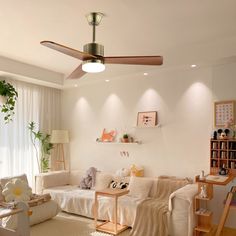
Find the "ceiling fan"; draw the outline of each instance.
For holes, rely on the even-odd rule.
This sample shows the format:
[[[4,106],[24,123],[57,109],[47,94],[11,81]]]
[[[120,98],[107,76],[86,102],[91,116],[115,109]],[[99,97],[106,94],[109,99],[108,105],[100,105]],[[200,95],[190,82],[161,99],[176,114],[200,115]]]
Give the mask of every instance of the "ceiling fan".
[[[58,51],[65,54],[81,60],[82,60],[82,64],[81,64],[67,77],[70,79],[74,79],[82,77],[85,73],[94,73],[103,71],[105,68],[105,64],[118,64],[141,65],[163,65],[163,56],[126,56],[104,57],[104,46],[95,42],[95,27],[99,25],[101,21],[104,14],[99,12],[92,12],[86,16],[89,24],[93,27],[93,39],[92,43],[87,43],[89,44],[84,45],[84,51],[82,52],[68,47],[51,41],[42,41],[40,42],[42,45]]]

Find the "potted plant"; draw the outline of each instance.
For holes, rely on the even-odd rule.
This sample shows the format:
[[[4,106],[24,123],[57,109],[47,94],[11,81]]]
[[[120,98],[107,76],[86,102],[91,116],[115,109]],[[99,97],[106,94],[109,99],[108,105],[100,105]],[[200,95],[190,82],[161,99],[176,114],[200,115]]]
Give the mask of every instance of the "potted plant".
[[[15,105],[18,95],[17,91],[15,89],[11,84],[6,82],[5,80],[0,80],[0,93],[2,104],[0,104],[1,112],[4,113],[5,113],[4,119],[7,124],[10,121],[12,121],[12,118],[15,112],[14,111]]]
[[[54,144],[50,143],[50,135],[48,134],[44,134],[38,130],[36,133],[35,128],[35,124],[34,122],[30,122],[28,128],[30,130],[30,134],[31,140],[36,151],[36,155],[38,166],[39,171],[40,173],[44,172],[48,172],[49,168],[49,157],[51,150],[52,148],[53,150],[53,145]],[[39,159],[39,156],[38,150],[36,146],[36,141],[37,139],[40,144],[40,153],[41,155]]]
[[[129,141],[129,135],[128,134],[124,134],[123,137],[123,142],[128,143]]]

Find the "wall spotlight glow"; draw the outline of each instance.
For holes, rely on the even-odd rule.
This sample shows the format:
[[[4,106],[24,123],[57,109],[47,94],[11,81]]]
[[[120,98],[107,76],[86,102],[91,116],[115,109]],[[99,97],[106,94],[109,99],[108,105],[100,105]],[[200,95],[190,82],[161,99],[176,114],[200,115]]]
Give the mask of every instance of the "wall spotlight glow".
[[[106,79],[105,82],[109,82],[111,80]]]
[[[193,64],[190,66],[193,68],[197,67],[197,65]]]
[[[143,75],[146,76],[149,74],[146,72],[144,72]]]

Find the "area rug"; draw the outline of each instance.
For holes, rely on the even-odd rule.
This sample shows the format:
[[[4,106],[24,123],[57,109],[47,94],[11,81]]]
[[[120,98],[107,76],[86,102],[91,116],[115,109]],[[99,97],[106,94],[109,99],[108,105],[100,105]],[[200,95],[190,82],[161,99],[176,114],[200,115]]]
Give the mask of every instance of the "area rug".
[[[59,215],[52,219],[37,225],[31,227],[31,236],[110,236],[110,234],[108,234],[100,232],[96,232],[94,228],[94,221],[90,219],[73,215],[72,214],[60,213]],[[129,236],[130,229],[127,229],[127,230],[119,234],[119,236]]]

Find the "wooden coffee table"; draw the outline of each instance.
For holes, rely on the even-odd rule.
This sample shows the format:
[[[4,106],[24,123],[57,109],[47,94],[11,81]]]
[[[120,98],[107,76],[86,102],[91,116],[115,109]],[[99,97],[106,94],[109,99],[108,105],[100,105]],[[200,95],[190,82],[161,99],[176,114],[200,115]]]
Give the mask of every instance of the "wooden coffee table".
[[[128,194],[129,190],[115,189],[108,188],[106,189],[100,190],[95,192],[95,203],[94,214],[95,226],[96,230],[116,235],[128,228],[129,227],[125,225],[121,225],[117,223],[117,207],[118,197]],[[98,196],[103,196],[110,197],[114,199],[114,220],[113,222],[107,221],[99,224],[97,223],[98,217]]]

